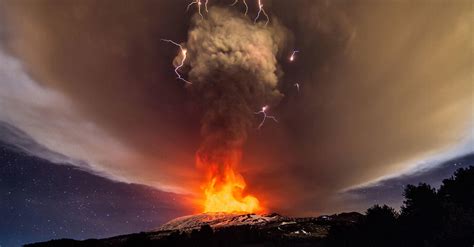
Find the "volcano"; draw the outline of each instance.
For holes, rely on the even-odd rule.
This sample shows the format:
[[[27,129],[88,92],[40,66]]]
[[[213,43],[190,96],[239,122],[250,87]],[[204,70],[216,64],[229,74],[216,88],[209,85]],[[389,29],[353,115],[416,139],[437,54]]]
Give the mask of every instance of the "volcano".
[[[68,239],[54,240],[47,242],[25,245],[30,247],[49,246],[82,246],[86,247],[93,246],[217,246],[325,246],[330,230],[351,227],[365,218],[362,214],[355,212],[338,214],[315,217],[296,218],[283,216],[275,213],[269,214],[206,213],[180,217],[172,220],[151,231],[119,236],[103,239],[92,239],[80,241]]]
[[[214,229],[226,228],[245,225],[254,226],[263,226],[275,223],[287,221],[291,221],[291,219],[277,214],[269,214],[265,215],[249,214],[223,213],[204,213],[202,214],[186,216],[177,218],[166,223],[156,230],[161,231],[174,231],[172,230],[186,231],[195,230],[207,225]]]

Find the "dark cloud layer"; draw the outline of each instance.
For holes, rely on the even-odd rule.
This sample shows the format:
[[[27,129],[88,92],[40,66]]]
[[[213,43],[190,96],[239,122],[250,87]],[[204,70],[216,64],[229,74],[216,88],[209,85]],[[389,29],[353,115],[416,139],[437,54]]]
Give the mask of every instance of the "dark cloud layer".
[[[367,183],[383,177],[415,169],[413,161],[430,155],[472,136],[472,10],[470,1],[314,1],[310,0],[274,1],[264,3],[273,23],[277,21],[290,31],[288,42],[281,52],[288,55],[294,48],[300,50],[295,63],[288,63],[283,55],[280,60],[282,74],[277,87],[285,96],[278,107],[273,109],[279,120],[279,125],[266,125],[261,131],[250,130],[248,143],[245,147],[242,173],[249,183],[249,188],[276,210],[297,214],[337,211],[344,208],[344,199],[336,196],[339,191]],[[36,126],[27,125],[30,118],[18,118],[28,110],[6,111],[9,119],[45,146],[53,146],[75,159],[85,159],[86,153],[96,157],[94,166],[106,173],[158,187],[189,188],[200,176],[194,166],[193,156],[200,142],[200,116],[198,108],[181,82],[174,80],[172,61],[178,51],[159,40],[165,37],[179,42],[186,40],[193,10],[183,12],[188,1],[64,1],[20,1],[2,1],[5,46],[11,55],[23,60],[25,69],[43,90],[54,91],[71,101],[70,109],[78,119],[87,119],[94,127],[92,132],[86,125],[61,124],[60,129],[50,127],[51,117],[65,110],[56,109],[46,120],[47,113],[35,118]],[[96,154],[90,143],[98,136],[107,136],[110,140],[101,145],[103,155]],[[57,143],[38,132],[62,133]],[[70,125],[85,135],[64,140],[71,132]],[[15,106],[17,101],[0,94],[3,101]],[[116,153],[127,154],[122,160],[111,159]],[[299,94],[292,86],[296,81],[302,86]],[[80,140],[72,148],[67,140]],[[68,115],[64,122],[76,119]],[[92,134],[97,128],[101,135]],[[249,15],[255,15],[253,6]],[[1,81],[1,87],[10,86]]]

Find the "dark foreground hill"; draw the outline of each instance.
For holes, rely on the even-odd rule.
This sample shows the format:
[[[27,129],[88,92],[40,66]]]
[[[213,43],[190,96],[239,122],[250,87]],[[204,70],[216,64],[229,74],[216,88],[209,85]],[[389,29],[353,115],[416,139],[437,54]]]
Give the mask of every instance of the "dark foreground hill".
[[[266,215],[244,214],[203,214],[181,217],[171,221],[153,231],[96,240],[95,239],[80,241],[65,239],[33,244],[26,246],[68,246],[81,247],[124,246],[283,246],[320,246],[324,247],[335,246],[341,246],[425,247],[474,247],[474,166],[464,169],[458,169],[450,179],[445,179],[438,190],[426,184],[412,185],[406,185],[404,193],[404,201],[400,213],[385,205],[381,206],[375,205],[367,210],[365,215],[357,213],[344,213],[335,215],[304,218],[290,218],[275,214]]]
[[[203,214],[187,216],[170,221],[154,231],[120,236],[99,240],[93,239],[80,241],[64,239],[28,245],[37,247],[42,246],[154,246],[323,246],[331,228],[337,226],[343,226],[348,227],[357,223],[364,217],[362,214],[353,212],[329,216],[302,218],[290,218],[275,214],[262,215],[248,214]]]

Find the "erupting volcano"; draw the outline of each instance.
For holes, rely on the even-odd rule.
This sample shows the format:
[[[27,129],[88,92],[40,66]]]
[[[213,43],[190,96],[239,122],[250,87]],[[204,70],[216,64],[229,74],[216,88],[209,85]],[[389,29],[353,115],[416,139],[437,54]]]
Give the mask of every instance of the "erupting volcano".
[[[241,151],[249,133],[259,131],[255,112],[265,106],[276,105],[283,95],[277,90],[278,74],[277,56],[285,41],[287,32],[275,19],[270,26],[263,23],[255,23],[246,16],[229,9],[212,7],[205,19],[197,14],[193,19],[187,42],[177,45],[187,51],[185,60],[181,52],[174,60],[174,64],[177,69],[187,70],[190,83],[185,85],[202,110],[201,133],[203,140],[196,154],[196,164],[204,179],[203,186],[202,212],[251,213],[264,213],[264,208],[256,197],[247,193],[245,180],[239,172],[239,165],[242,155]]]

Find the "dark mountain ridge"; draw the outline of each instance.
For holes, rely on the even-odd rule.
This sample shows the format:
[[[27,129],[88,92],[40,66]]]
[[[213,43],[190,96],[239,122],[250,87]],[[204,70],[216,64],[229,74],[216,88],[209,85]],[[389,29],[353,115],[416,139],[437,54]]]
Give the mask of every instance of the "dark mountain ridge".
[[[263,215],[249,214],[230,214],[220,213],[191,215],[177,218],[152,231],[119,236],[103,239],[92,239],[81,241],[66,239],[54,240],[41,243],[26,245],[27,246],[150,246],[240,246],[287,246],[323,246],[324,240],[328,235],[331,227],[340,225],[349,226],[355,224],[365,217],[361,213],[354,212],[326,216],[298,218],[286,217],[275,213]]]

